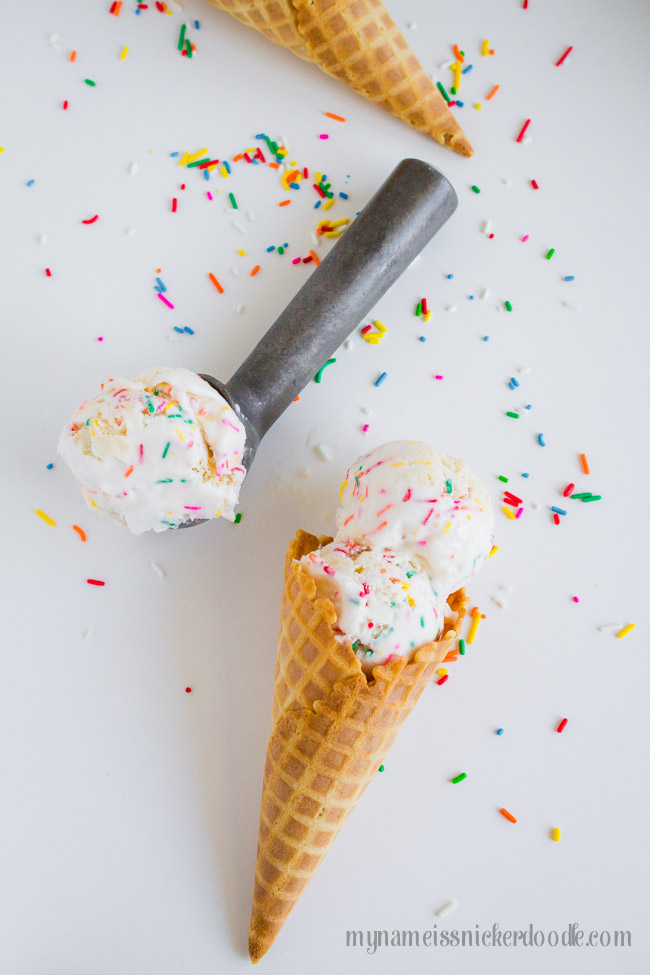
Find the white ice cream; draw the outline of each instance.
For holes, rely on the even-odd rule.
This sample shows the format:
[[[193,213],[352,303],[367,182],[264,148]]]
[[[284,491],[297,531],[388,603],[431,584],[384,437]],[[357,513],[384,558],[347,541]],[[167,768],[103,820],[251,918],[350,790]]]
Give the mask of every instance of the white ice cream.
[[[246,435],[242,423],[223,397],[198,375],[184,368],[159,367],[147,371],[132,380],[109,379],[96,397],[81,404],[62,433],[57,447],[79,482],[88,506],[118,517],[135,535],[148,530],[159,532],[195,519],[207,519],[223,516],[233,521],[241,485],[246,473],[242,463]]]
[[[465,461],[450,457],[421,442],[395,441],[378,447],[358,459],[350,468],[341,489],[341,505],[337,513],[337,538],[357,541],[372,548],[393,550],[409,557],[416,556],[426,562],[435,594],[444,598],[467,582],[489,555],[492,547],[494,519],[490,498],[480,479],[473,474]]]

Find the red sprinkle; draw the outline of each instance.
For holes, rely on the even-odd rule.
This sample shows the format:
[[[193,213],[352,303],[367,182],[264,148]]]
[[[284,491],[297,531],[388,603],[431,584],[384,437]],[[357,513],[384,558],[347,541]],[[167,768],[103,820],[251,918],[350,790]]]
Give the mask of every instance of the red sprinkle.
[[[105,582],[100,580],[92,579],[91,580],[90,578],[86,580],[88,584],[89,584],[102,587],[105,585]]]
[[[573,50],[573,46],[569,46],[562,56],[561,56],[555,64],[555,66],[560,66],[568,56],[571,52]]]
[[[436,682],[439,686],[443,684],[449,679],[449,675],[447,674],[448,675],[444,675]]]
[[[521,129],[516,139],[516,142],[521,143],[530,124],[531,119],[527,119]]]
[[[532,188],[536,190],[539,189],[539,186],[536,180],[535,179],[531,179],[531,184]]]
[[[84,220],[81,221],[83,225],[88,225],[92,224],[98,220],[99,218],[97,214],[91,218]]]
[[[553,519],[555,524],[558,525],[560,524],[560,516],[556,513],[553,514]]]
[[[523,4],[522,5],[524,10],[528,9],[528,0],[523,0]]]
[[[192,692],[192,688],[188,686],[188,687],[185,688],[185,692],[187,693],[191,693]]]
[[[64,111],[68,109],[68,105],[69,103],[67,99],[65,100],[64,101],[62,106]]]
[[[51,277],[52,275],[52,273],[50,269],[49,268],[45,268],[45,272],[46,276]]]
[[[575,488],[575,484],[573,483],[569,483],[565,488],[563,492],[563,497],[567,497],[573,492]]]
[[[560,734],[564,729],[568,723],[568,719],[567,718],[563,718],[560,722],[556,730]]]
[[[426,298],[422,298],[421,303],[421,308],[422,314],[427,314],[428,312],[427,300]]]
[[[521,504],[523,500],[512,493],[508,491],[504,491],[504,496],[506,499],[510,499],[517,504]]]
[[[171,211],[175,213],[177,210],[177,198],[173,198],[172,201]]]

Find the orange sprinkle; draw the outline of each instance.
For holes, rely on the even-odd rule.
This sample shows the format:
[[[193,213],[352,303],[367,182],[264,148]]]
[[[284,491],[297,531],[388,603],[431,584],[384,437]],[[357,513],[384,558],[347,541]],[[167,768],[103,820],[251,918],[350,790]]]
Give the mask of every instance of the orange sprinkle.
[[[69,60],[71,63],[75,61],[77,53],[76,50],[73,50],[70,55]]]
[[[498,91],[500,87],[499,83],[491,89],[490,93],[486,96],[486,100],[491,100],[493,97]]]
[[[134,465],[130,465],[126,472],[125,473],[124,478],[129,477],[132,473],[134,469]]]
[[[346,118],[340,116],[329,112],[324,112],[325,116],[334,120],[336,120],[342,122],[347,122]]]
[[[376,530],[378,531],[387,526],[387,521],[383,521],[378,527]]]
[[[256,265],[250,272],[250,276],[254,276],[258,273],[260,269],[260,265]]]
[[[459,650],[454,650],[447,653],[443,659],[443,663],[454,661],[458,659],[459,654]]]
[[[455,45],[454,43],[453,48],[454,54],[457,60],[462,63],[464,62],[464,58],[461,53],[456,43]]]
[[[233,157],[233,161],[238,161],[242,159],[244,154],[240,153]]]
[[[590,468],[585,454],[584,453],[580,455],[580,460],[584,474],[589,476],[590,472]]]
[[[269,163],[269,167],[272,168],[279,168],[280,164],[275,162],[271,163]]]
[[[286,201],[282,201],[277,205],[281,207],[288,205],[293,201],[289,200],[284,200]]]
[[[118,0],[114,12],[114,17],[118,17],[120,13],[122,5],[122,0]]]
[[[350,515],[344,522],[344,528],[354,517],[354,515]]]
[[[71,527],[76,531],[79,536],[81,541],[84,542],[88,539],[83,529],[79,526],[75,524]]]
[[[314,262],[317,266],[321,263],[319,258],[317,256],[313,250],[309,250],[309,254],[312,258]]]
[[[507,810],[505,808],[501,808],[500,811],[501,815],[512,823],[516,823],[517,819]]]
[[[209,272],[208,276],[220,294],[224,294],[224,289],[213,273]]]

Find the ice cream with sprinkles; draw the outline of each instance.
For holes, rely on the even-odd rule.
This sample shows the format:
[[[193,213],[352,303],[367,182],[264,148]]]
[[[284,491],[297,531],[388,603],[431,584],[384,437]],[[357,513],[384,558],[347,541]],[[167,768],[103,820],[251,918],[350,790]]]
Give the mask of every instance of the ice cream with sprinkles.
[[[379,446],[352,463],[340,490],[341,504],[336,516],[337,532],[333,542],[303,557],[302,564],[316,582],[318,595],[330,599],[337,615],[336,630],[342,638],[349,638],[365,672],[398,656],[412,657],[418,648],[439,638],[443,627],[448,597],[466,583],[487,559],[492,549],[494,517],[490,498],[481,481],[471,471],[466,462],[444,454],[423,442],[398,441]]]
[[[148,530],[160,532],[197,519],[224,517],[232,521],[246,471],[242,463],[246,435],[241,421],[220,393],[198,375],[185,368],[156,367],[141,374],[132,380],[108,379],[97,396],[81,404],[60,436],[58,449],[79,482],[88,507],[117,517],[136,535]]]

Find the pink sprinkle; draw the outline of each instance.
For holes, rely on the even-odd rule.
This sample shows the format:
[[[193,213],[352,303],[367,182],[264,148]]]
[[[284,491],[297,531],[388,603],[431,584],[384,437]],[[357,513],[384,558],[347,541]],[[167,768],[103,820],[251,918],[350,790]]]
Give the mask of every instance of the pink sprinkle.
[[[324,140],[329,139],[329,135],[327,134],[321,134],[320,133],[319,138]]]
[[[184,506],[184,509],[189,510],[197,510],[195,511],[201,510],[201,506]]]
[[[213,197],[210,191],[207,191],[206,194],[208,199],[211,201],[213,200]]]
[[[572,599],[575,602],[573,603],[577,603],[580,601],[578,596],[573,596]]]
[[[365,334],[371,331],[372,327],[371,325],[367,325],[361,330],[361,334]]]
[[[556,730],[560,734],[565,728],[568,723],[568,719],[567,718],[563,718],[560,722]]]
[[[223,424],[229,427],[237,432],[239,432],[239,427],[238,427],[231,422],[225,418],[223,418],[222,421]]]
[[[139,444],[139,455],[140,463],[144,462],[143,461],[143,457],[144,451],[143,444]]]
[[[325,564],[323,564],[323,571],[327,574],[331,576],[335,576],[335,570],[334,570],[329,566]]]
[[[520,507],[517,512],[515,518],[518,519],[520,518],[523,513],[524,510],[523,507]]]
[[[529,235],[527,234],[521,238],[522,243],[523,242],[525,242],[529,239]]]
[[[444,378],[444,376],[442,375],[436,375],[433,377],[437,380],[443,380]]]
[[[158,292],[158,297],[165,305],[171,309],[174,309],[174,306],[162,293]]]
[[[103,340],[103,336],[99,336],[97,339],[98,342],[102,342]]]
[[[292,260],[292,264],[297,264],[301,262],[301,257],[300,259],[299,257]]]
[[[367,423],[363,425],[362,430],[363,433],[367,433],[369,429],[369,423],[368,425]]]

